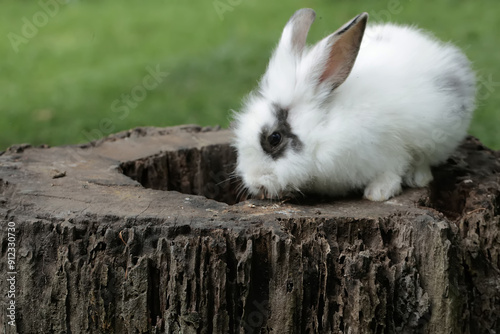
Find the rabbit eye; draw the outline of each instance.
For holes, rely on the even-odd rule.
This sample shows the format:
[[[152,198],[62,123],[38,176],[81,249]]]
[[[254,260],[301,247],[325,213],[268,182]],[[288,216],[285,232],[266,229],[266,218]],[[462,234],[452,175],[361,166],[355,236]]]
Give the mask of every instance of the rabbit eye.
[[[272,134],[268,136],[268,143],[273,147],[275,147],[280,144],[282,137],[280,133],[278,132],[273,132]]]

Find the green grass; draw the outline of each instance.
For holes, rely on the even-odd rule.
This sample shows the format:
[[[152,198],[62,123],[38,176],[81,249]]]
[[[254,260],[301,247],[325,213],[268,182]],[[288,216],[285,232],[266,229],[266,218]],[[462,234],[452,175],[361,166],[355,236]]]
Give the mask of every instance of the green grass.
[[[37,1],[20,1],[8,0],[3,2],[0,17],[0,56],[0,150],[17,143],[47,144],[54,145],[84,142],[122,130],[138,126],[166,126],[189,123],[228,126],[230,109],[238,109],[242,99],[254,86],[265,68],[270,52],[278,40],[283,26],[294,11],[302,7],[313,7],[319,14],[308,39],[310,43],[328,34],[361,11],[369,11],[372,20],[386,20],[417,25],[433,32],[441,39],[452,41],[461,47],[472,61],[480,79],[478,106],[470,132],[493,148],[500,149],[500,132],[496,130],[500,121],[500,56],[498,32],[500,28],[500,2],[495,0],[473,1],[442,0],[434,1],[397,0],[379,1],[370,0],[358,1],[297,1],[234,0],[206,1],[154,0],[143,2],[138,0],[74,1],[59,5],[58,12],[15,52],[8,37],[10,32],[22,36],[23,16],[33,23],[33,16],[43,19],[43,9]],[[169,75],[126,111],[120,99],[133,91],[139,93],[148,69],[158,67]],[[214,6],[219,2],[232,8],[220,16]]]

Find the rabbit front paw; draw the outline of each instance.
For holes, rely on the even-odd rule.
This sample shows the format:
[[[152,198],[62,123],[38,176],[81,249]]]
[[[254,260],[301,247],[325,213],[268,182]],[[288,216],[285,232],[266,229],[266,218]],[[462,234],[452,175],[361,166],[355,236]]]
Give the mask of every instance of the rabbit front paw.
[[[405,184],[411,187],[424,187],[428,185],[433,179],[433,177],[430,166],[427,164],[423,164],[418,166],[408,172],[404,179]]]
[[[377,177],[372,182],[368,184],[364,191],[364,197],[369,200],[374,201],[383,201],[387,200],[392,197],[399,194],[402,190],[401,183],[402,180],[400,176],[394,173],[389,172],[385,172]]]

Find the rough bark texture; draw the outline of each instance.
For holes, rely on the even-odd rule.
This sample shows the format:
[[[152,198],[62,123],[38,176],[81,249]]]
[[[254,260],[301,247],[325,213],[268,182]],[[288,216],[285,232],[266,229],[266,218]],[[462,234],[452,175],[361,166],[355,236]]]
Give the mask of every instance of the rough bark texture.
[[[0,314],[1,332],[12,333],[395,333],[500,333],[500,298],[500,154],[484,147],[475,138],[468,138],[447,164],[434,170],[435,182],[427,189],[408,189],[400,196],[383,203],[373,203],[360,198],[336,199],[306,199],[283,203],[251,200],[236,203],[237,182],[226,182],[233,167],[235,155],[229,145],[229,131],[186,126],[166,129],[143,128],[127,131],[88,145],[50,148],[21,145],[10,148],[0,156],[1,288],[4,293],[10,289],[8,258],[10,248],[8,226],[15,224],[15,326],[10,325],[7,307],[12,298],[3,293],[4,308]]]

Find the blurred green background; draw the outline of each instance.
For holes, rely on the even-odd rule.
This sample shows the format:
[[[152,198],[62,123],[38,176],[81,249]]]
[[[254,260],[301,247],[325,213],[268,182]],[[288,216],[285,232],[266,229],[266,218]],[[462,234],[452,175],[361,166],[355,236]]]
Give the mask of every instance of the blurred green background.
[[[370,21],[390,21],[417,25],[433,32],[442,40],[451,41],[461,47],[473,62],[479,78],[478,107],[470,131],[490,147],[500,149],[500,134],[496,127],[500,122],[500,51],[498,34],[500,30],[500,2],[496,0],[469,1],[451,0],[422,1],[412,0],[277,1],[251,0],[167,0],[110,0],[66,1],[60,0],[20,1],[8,0],[1,3],[0,34],[2,38],[0,46],[0,150],[17,143],[61,145],[85,142],[122,130],[140,126],[166,126],[190,123],[228,126],[231,109],[239,109],[242,99],[254,86],[265,69],[270,53],[278,40],[283,26],[294,11],[302,7],[313,7],[318,15],[309,35],[309,43],[319,40],[362,11],[370,12]],[[158,72],[155,80],[149,72]]]

